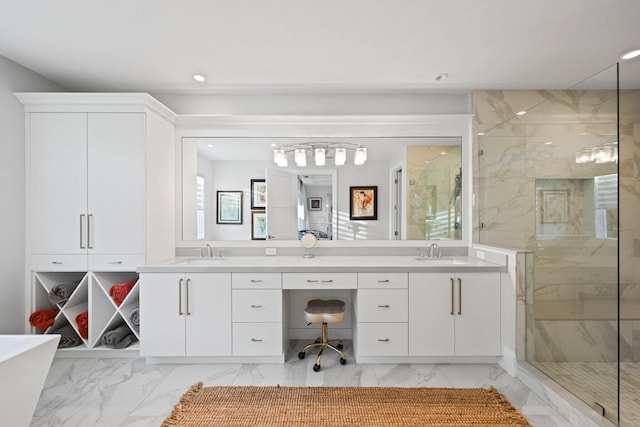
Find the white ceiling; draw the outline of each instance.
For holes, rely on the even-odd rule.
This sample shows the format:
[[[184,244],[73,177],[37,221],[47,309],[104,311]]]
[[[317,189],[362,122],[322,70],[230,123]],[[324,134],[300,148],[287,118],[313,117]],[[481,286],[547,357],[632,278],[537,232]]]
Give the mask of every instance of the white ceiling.
[[[0,54],[74,91],[136,91],[157,94],[378,92],[437,91],[453,92],[474,89],[565,89],[619,61],[621,54],[640,47],[640,0],[231,0],[0,0]],[[627,83],[639,89],[639,73],[627,73]],[[195,72],[207,76],[207,82],[198,85],[191,77]],[[435,82],[436,75],[448,73],[448,80]]]

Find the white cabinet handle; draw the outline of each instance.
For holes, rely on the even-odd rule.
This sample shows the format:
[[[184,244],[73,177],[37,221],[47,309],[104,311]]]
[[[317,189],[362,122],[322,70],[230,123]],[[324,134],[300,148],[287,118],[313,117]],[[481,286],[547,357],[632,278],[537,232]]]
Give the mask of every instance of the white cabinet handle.
[[[383,338],[385,339],[378,339],[379,342],[388,342],[391,340],[387,338]]]
[[[184,314],[182,310],[182,287],[183,279],[179,279],[179,287],[178,285],[179,291],[179,309],[178,311],[180,316],[182,316]]]
[[[187,298],[186,305],[186,315],[191,315],[189,307],[190,300],[189,297],[189,287],[191,280],[192,279],[187,279],[186,282],[186,300]]]

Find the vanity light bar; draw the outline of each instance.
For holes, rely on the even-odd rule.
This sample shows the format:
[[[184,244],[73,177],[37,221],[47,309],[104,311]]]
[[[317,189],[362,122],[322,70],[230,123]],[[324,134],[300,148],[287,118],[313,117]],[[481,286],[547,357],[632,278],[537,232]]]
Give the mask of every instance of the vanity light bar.
[[[287,154],[293,151],[295,163],[299,167],[305,167],[307,163],[307,149],[313,157],[316,166],[325,166],[327,157],[329,156],[330,150],[334,150],[334,162],[336,166],[341,166],[345,164],[346,160],[346,150],[354,151],[354,165],[363,165],[367,159],[367,149],[360,144],[345,142],[338,143],[318,142],[309,142],[305,143],[293,144],[289,146],[281,146],[274,149],[274,163],[281,167],[287,167]]]

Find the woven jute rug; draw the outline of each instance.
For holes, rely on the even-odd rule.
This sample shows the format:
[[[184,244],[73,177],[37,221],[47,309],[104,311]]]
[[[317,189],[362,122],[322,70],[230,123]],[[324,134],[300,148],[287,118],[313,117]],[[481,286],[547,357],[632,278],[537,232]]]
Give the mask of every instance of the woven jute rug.
[[[162,426],[369,426],[530,426],[525,417],[510,404],[508,400],[493,387],[489,389],[476,388],[464,389],[442,388],[335,387],[206,387],[200,382],[191,387],[182,397]]]

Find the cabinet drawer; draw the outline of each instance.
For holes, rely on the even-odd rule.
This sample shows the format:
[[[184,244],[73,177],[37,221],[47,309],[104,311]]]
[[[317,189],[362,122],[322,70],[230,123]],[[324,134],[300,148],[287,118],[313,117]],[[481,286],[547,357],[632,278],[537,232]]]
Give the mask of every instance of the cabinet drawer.
[[[357,273],[283,273],[283,289],[357,289]]]
[[[87,271],[87,255],[61,255],[45,254],[43,255],[31,255],[31,269],[37,271]]]
[[[135,271],[137,267],[141,266],[145,264],[145,256],[142,254],[126,254],[122,255],[116,254],[111,255],[89,255],[88,268],[93,271]]]
[[[358,273],[358,288],[390,289],[397,288],[408,288],[408,273]]]
[[[362,324],[358,323],[358,354],[369,356],[399,356],[408,354],[408,323],[366,323]]]
[[[232,273],[232,289],[282,289],[282,278],[281,273]]]
[[[242,290],[234,289],[232,292],[232,316],[233,322],[282,322],[282,290]]]
[[[408,322],[408,289],[378,290],[366,290],[358,290],[357,303],[358,322]]]
[[[283,349],[282,332],[282,323],[233,323],[233,355],[246,356],[255,356],[278,355],[282,354]]]

